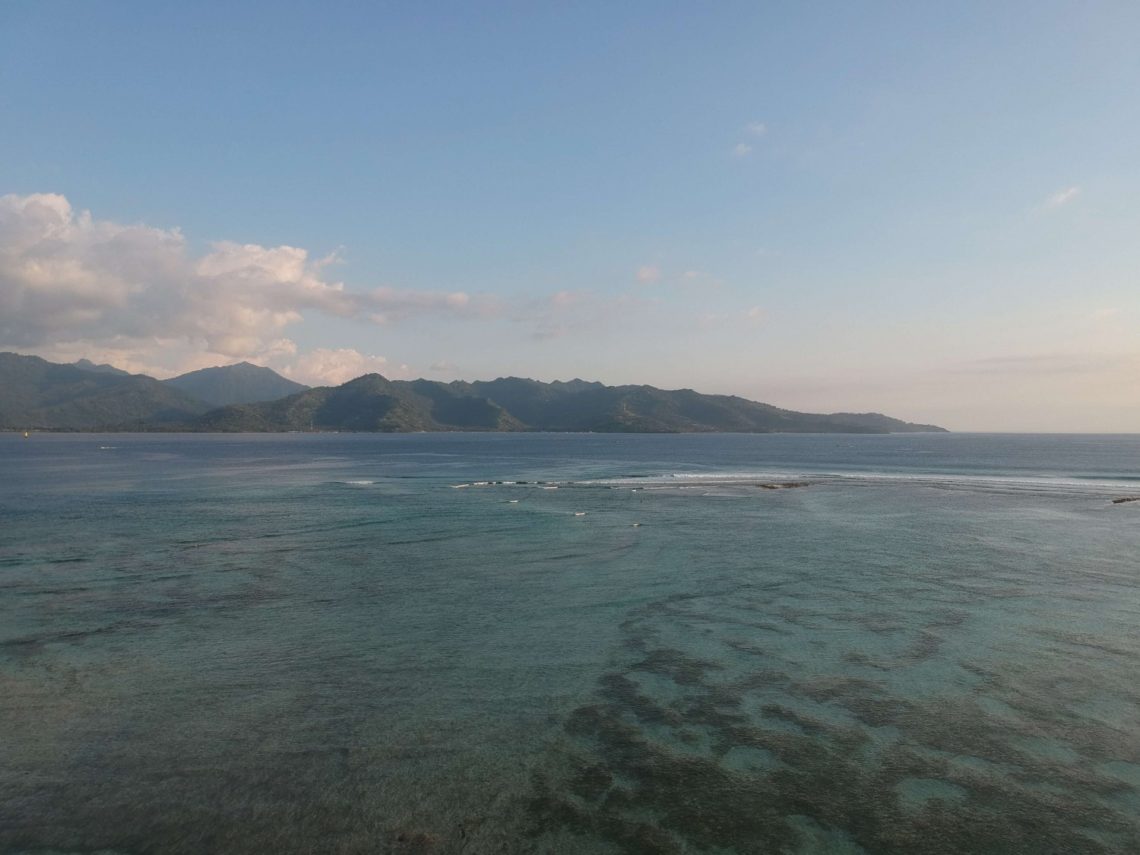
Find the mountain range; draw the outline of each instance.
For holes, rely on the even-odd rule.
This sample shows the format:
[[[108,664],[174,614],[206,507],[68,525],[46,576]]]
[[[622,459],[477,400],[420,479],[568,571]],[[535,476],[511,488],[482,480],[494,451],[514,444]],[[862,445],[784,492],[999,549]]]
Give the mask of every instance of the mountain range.
[[[0,429],[98,430],[109,429],[145,429],[151,426],[189,422],[211,409],[209,405],[148,376],[105,370],[99,366],[57,364],[35,357],[0,352]]]
[[[0,429],[93,430],[148,430],[181,428],[193,430],[196,418],[221,405],[269,400],[309,388],[266,369],[247,363],[198,371],[161,381],[145,375],[136,375],[106,364],[98,365],[84,358],[70,364],[56,364],[36,357],[0,352]]]
[[[61,366],[36,357],[0,352],[0,430],[175,430],[216,432],[345,431],[386,432],[445,431],[746,432],[888,433],[944,430],[935,426],[909,423],[876,413],[804,414],[734,396],[702,394],[689,389],[667,390],[645,385],[612,386],[581,380],[545,382],[513,377],[478,382],[394,381],[377,374],[364,375],[339,386],[308,388],[250,363],[201,370],[164,381],[86,362]]]

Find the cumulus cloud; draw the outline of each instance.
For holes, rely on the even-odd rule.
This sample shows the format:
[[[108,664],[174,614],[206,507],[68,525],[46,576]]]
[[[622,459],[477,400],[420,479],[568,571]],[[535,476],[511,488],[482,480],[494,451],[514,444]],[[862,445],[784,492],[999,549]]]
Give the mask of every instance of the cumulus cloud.
[[[384,324],[420,316],[494,316],[500,309],[494,300],[461,292],[422,292],[383,287],[353,293],[324,273],[336,256],[312,260],[305,249],[288,246],[271,247],[228,241],[215,242],[205,254],[192,254],[181,231],[95,219],[89,212],[74,210],[66,197],[54,194],[0,196],[0,348],[61,352],[83,349],[83,354],[113,351],[138,368],[148,367],[143,352],[182,352],[181,369],[198,359],[212,365],[226,359],[284,360],[297,350],[284,333],[308,311]],[[329,359],[347,365],[351,359],[342,350],[312,353],[309,368],[297,367],[316,376],[339,376]],[[378,357],[361,357],[366,365]]]
[[[1082,190],[1079,186],[1074,185],[1059,191],[1050,196],[1043,205],[1044,209],[1049,210],[1054,210],[1063,207],[1077,197]]]
[[[744,158],[751,154],[753,150],[752,146],[744,142],[740,142],[735,145],[732,150],[732,155],[737,158]]]
[[[365,374],[380,373],[391,379],[406,377],[409,371],[407,364],[392,365],[384,356],[364,354],[354,349],[344,348],[331,349],[318,348],[300,355],[293,361],[281,368],[281,373],[292,379],[312,385],[338,385]]]
[[[767,127],[763,122],[755,121],[751,121],[745,127],[745,131],[750,135],[757,138],[764,137],[767,133]]]
[[[636,271],[635,277],[638,282],[642,284],[651,284],[661,279],[661,268],[655,265],[648,264],[640,266]]]

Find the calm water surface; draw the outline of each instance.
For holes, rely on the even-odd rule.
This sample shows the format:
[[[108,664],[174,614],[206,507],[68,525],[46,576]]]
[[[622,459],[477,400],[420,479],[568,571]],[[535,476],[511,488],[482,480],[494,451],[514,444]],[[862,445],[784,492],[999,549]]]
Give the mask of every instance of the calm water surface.
[[[1140,851],[1140,503],[1111,502],[1140,492],[1140,437],[455,435],[0,436],[0,852],[1106,853]]]

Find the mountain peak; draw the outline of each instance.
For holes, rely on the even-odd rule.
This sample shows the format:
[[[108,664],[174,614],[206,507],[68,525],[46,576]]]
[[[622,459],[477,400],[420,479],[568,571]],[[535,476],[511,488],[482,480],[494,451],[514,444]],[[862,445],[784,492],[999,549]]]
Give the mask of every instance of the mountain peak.
[[[107,363],[97,364],[86,358],[81,358],[72,363],[73,366],[82,370],[91,372],[121,376],[130,376],[130,372],[118,368]]]
[[[184,374],[163,382],[214,406],[224,406],[234,404],[247,404],[278,399],[306,390],[307,386],[291,381],[266,367],[243,361],[231,365],[206,368]]]

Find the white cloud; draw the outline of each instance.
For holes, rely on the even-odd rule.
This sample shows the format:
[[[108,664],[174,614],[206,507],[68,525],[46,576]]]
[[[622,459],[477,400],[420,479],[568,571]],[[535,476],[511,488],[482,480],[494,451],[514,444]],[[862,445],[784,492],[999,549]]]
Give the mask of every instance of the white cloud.
[[[767,133],[768,129],[764,123],[757,121],[751,121],[744,126],[744,133],[753,139],[759,139],[764,137]],[[754,151],[753,145],[747,142],[739,141],[731,150],[731,154],[734,158],[741,159],[749,157]]]
[[[281,373],[290,378],[311,385],[338,385],[368,373],[380,373],[390,378],[405,376],[408,372],[408,365],[391,365],[384,356],[362,354],[355,349],[341,348],[336,349],[318,348],[301,355],[280,369]]]
[[[1050,196],[1045,202],[1043,207],[1047,210],[1055,210],[1071,202],[1082,191],[1079,186],[1075,185],[1059,191]]]
[[[487,317],[501,312],[495,299],[461,292],[422,292],[383,287],[354,293],[324,275],[338,259],[336,253],[314,261],[303,248],[218,241],[204,254],[194,256],[180,231],[94,219],[88,211],[75,211],[64,196],[55,194],[0,196],[0,347],[58,355],[114,353],[122,366],[164,375],[199,363],[212,364],[239,359],[283,360],[297,350],[284,333],[311,311],[339,317],[389,323],[419,316]],[[336,374],[333,368],[318,365],[327,353],[297,369]]]
[[[637,270],[635,276],[637,281],[642,284],[651,284],[660,280],[662,274],[660,267],[653,265],[642,265]]]

